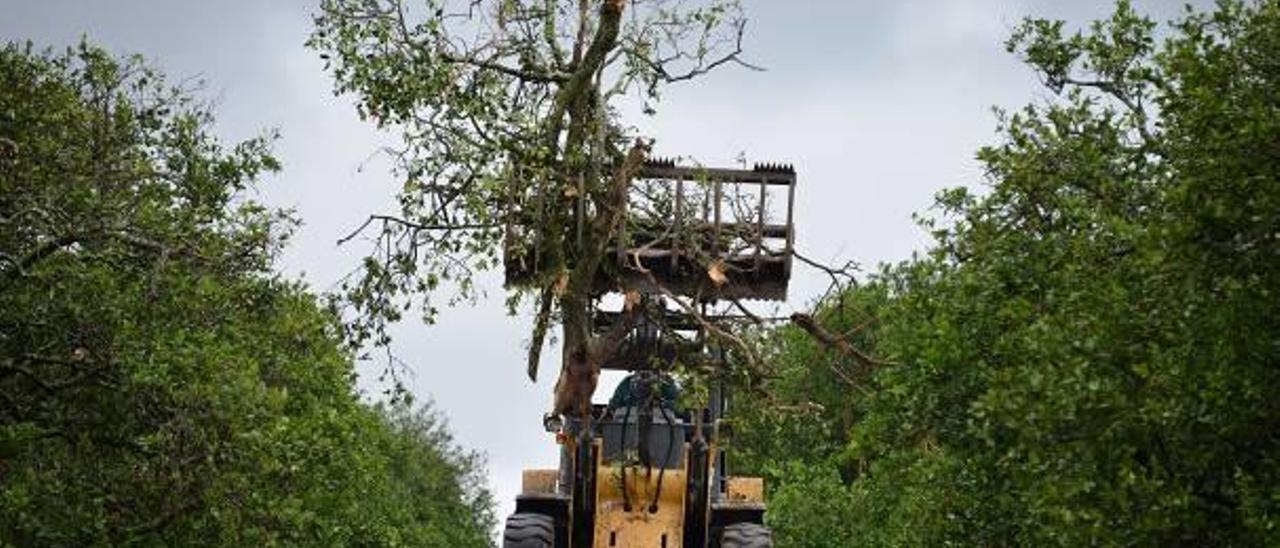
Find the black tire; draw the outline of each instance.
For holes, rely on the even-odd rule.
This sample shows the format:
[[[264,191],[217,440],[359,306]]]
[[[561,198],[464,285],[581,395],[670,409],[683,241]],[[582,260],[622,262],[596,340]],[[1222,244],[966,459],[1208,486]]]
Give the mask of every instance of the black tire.
[[[773,543],[770,529],[762,525],[753,523],[737,523],[724,528],[721,538],[720,548],[773,548]]]
[[[555,544],[554,522],[552,517],[540,514],[526,513],[517,513],[510,516],[506,522],[503,538],[503,548],[553,548]]]

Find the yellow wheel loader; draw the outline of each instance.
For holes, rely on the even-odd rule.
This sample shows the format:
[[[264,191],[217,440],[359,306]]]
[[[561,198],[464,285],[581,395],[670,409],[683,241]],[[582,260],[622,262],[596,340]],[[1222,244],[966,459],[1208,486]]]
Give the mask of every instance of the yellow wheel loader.
[[[516,512],[506,521],[504,548],[597,547],[714,547],[735,548],[772,546],[770,531],[762,524],[765,510],[762,479],[727,475],[726,456],[717,444],[723,425],[715,408],[678,412],[663,401],[648,397],[651,387],[635,389],[641,396],[623,406],[597,405],[590,420],[553,421],[552,428],[561,444],[562,462],[558,470],[525,470],[522,493],[517,497]],[[640,384],[652,382],[643,377],[633,382]]]
[[[796,177],[790,166],[758,165],[749,170],[681,167],[668,160],[648,162],[635,185],[651,202],[665,188],[664,201],[651,209],[664,213],[630,225],[649,229],[647,234],[631,234],[620,244],[611,277],[599,280],[598,295],[626,288],[646,293],[646,302],[657,309],[631,330],[622,348],[601,367],[631,372],[608,404],[594,404],[588,417],[547,417],[544,424],[560,446],[561,462],[557,469],[525,470],[515,512],[505,521],[503,548],[676,547],[760,548],[773,546],[771,533],[764,523],[763,479],[731,476],[723,443],[729,424],[725,419],[729,401],[724,384],[713,379],[705,408],[679,410],[670,371],[675,362],[686,363],[691,355],[703,363],[723,366],[724,355],[704,330],[710,317],[667,310],[663,300],[677,294],[699,304],[704,311],[717,301],[749,299],[784,300],[790,272],[794,230],[791,217]],[[529,266],[539,262],[508,251],[507,281],[514,284],[540,275]],[[621,314],[597,310],[594,320],[596,332],[606,331]],[[784,222],[768,222],[771,215]]]

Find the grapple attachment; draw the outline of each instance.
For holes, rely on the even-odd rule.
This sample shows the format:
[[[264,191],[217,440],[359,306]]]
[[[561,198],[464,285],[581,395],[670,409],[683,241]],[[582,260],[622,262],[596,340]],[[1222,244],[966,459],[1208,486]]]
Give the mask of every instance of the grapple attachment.
[[[670,160],[652,160],[645,165],[629,189],[626,229],[613,240],[614,252],[593,285],[597,294],[613,292],[625,287],[647,293],[669,292],[707,302],[725,299],[786,300],[795,234],[793,209],[796,174],[791,165],[757,164],[751,170],[681,166]],[[540,261],[534,244],[510,236],[504,260],[507,285],[520,285],[538,278]]]

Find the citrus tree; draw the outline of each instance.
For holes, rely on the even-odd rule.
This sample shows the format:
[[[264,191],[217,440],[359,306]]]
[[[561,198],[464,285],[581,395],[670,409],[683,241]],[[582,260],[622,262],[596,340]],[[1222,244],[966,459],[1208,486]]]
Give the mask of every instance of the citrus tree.
[[[0,544],[20,546],[351,545],[487,546],[493,521],[479,459],[455,446],[435,412],[404,407],[375,409],[362,403],[353,385],[354,369],[334,315],[300,284],[279,278],[272,261],[293,223],[286,214],[253,202],[245,192],[262,174],[280,168],[269,149],[271,134],[226,147],[212,135],[212,112],[187,89],[168,84],[160,73],[136,57],[118,58],[85,43],[62,53],[37,51],[28,43],[0,47],[0,373]]]
[[[990,185],[981,193],[958,188],[940,194],[939,215],[926,225],[938,239],[927,255],[889,267],[820,315],[834,332],[845,332],[894,364],[868,369],[788,329],[776,334],[774,394],[801,411],[790,415],[760,411],[741,428],[739,455],[776,480],[771,518],[779,536],[798,546],[824,546],[833,537],[851,545],[1274,545],[1280,538],[1280,410],[1272,396],[1280,387],[1277,293],[1280,289],[1280,94],[1280,2],[1220,2],[1211,12],[1190,11],[1163,29],[1121,1],[1112,17],[1073,31],[1066,22],[1032,19],[1018,26],[1007,46],[1039,74],[1050,93],[1046,100],[1000,116],[1000,139],[979,152]],[[825,513],[805,494],[823,492]],[[802,439],[800,451],[777,440]],[[844,390],[842,374],[860,382]]]

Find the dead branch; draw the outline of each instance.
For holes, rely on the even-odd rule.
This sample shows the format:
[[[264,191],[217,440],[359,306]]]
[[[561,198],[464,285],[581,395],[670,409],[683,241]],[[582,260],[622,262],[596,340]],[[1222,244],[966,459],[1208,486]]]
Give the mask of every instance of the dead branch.
[[[527,373],[530,380],[536,382],[540,362],[541,352],[551,320],[551,314],[554,302],[554,285],[550,284],[539,294],[539,304],[527,358]]]
[[[797,250],[793,249],[792,256],[806,265],[823,273],[829,278],[830,282],[827,288],[815,304],[814,309],[818,309],[830,296],[841,294],[847,286],[856,285],[856,274],[859,270],[859,265],[853,261],[847,261],[841,266],[830,266],[806,257]]]
[[[644,314],[643,308],[640,304],[640,294],[634,291],[630,291],[625,294],[623,310],[619,320],[615,322],[605,334],[596,338],[591,349],[593,356],[592,363],[598,364],[603,362],[607,357],[615,353],[622,343],[627,335],[635,326],[637,322]]]
[[[872,357],[853,346],[847,339],[835,335],[820,325],[808,314],[796,312],[791,317],[791,322],[799,327],[823,344],[838,351],[843,355],[854,360],[865,370],[887,365],[892,365],[891,362],[885,362]]]
[[[659,281],[653,273],[642,265],[637,255],[633,254],[631,267],[644,275],[650,284],[664,296],[672,301],[709,334],[720,340],[727,341],[741,350],[746,358],[748,368],[757,380],[767,376],[761,368],[754,349],[739,337],[732,334],[709,321],[697,308],[681,299],[673,292]]]

